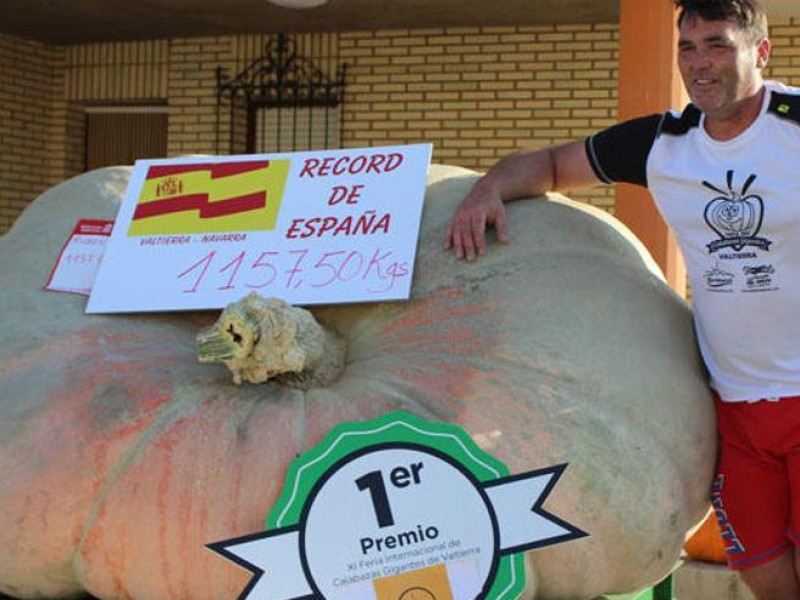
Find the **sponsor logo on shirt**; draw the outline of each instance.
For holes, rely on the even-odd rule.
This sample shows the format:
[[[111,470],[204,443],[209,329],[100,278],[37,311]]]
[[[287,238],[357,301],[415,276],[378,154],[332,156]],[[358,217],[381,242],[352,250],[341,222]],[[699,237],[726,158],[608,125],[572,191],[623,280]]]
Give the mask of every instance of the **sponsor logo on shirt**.
[[[773,277],[775,270],[774,266],[767,264],[760,265],[744,266],[743,271],[745,278],[746,291],[765,291],[777,289],[774,284]]]
[[[708,225],[719,238],[706,244],[710,254],[720,250],[730,248],[737,252],[748,246],[768,250],[772,241],[758,236],[764,216],[764,203],[762,198],[755,194],[747,194],[757,175],[752,173],[746,180],[740,191],[735,190],[733,185],[734,171],[729,169],[726,174],[727,192],[707,181],[701,182],[704,186],[719,194],[708,203],[704,211],[704,219]]]
[[[734,274],[723,269],[716,265],[714,267],[704,272],[707,288],[716,291],[731,291],[730,288],[734,281]]]

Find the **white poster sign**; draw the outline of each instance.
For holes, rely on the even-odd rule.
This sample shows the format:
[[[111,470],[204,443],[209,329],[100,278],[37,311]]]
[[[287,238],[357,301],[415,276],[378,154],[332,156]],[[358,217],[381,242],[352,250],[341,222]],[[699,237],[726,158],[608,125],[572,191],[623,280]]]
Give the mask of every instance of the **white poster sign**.
[[[65,292],[89,296],[105,252],[107,242],[113,227],[113,222],[105,220],[81,219],[78,223],[59,254],[52,272],[44,287],[48,291]]]
[[[137,161],[87,308],[87,313],[138,312],[221,308],[253,291],[297,305],[407,299],[409,294],[431,148],[428,144],[281,154],[148,160]]]

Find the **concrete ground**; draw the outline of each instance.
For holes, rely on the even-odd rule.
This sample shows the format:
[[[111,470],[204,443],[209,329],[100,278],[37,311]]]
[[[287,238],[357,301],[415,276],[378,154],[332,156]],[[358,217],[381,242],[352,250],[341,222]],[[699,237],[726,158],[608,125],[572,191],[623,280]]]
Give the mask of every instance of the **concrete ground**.
[[[683,564],[675,573],[675,600],[754,600],[753,596],[742,582],[737,573],[728,570],[725,566],[706,563],[689,561]]]
[[[684,561],[673,573],[673,580],[674,590],[672,600],[754,600],[753,596],[742,582],[737,573],[730,571],[723,565],[691,561]],[[636,594],[631,594],[616,596],[605,596],[596,600],[667,600],[649,590]]]

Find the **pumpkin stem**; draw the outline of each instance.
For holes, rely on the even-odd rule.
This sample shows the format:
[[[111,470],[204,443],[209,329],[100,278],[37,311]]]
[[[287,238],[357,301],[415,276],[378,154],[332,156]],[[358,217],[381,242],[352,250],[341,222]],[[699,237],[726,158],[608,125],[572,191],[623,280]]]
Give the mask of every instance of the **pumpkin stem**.
[[[239,384],[244,380],[253,383],[260,383],[272,379],[286,386],[303,389],[324,386],[336,380],[344,367],[344,344],[340,338],[317,322],[309,311],[290,305],[280,299],[265,299],[254,292],[241,300],[228,306],[223,312],[215,325],[197,334],[198,360],[204,363],[223,363],[232,371],[234,383]]]

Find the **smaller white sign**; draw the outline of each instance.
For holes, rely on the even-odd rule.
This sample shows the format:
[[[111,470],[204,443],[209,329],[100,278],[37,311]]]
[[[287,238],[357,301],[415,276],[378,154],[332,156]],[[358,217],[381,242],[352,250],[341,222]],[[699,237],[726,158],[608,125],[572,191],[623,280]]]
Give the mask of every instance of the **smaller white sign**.
[[[279,154],[147,160],[137,161],[115,223],[108,250],[87,307],[87,313],[134,312],[209,309],[220,309],[254,291],[298,305],[407,299],[409,295],[431,150],[429,143],[416,145]]]
[[[105,253],[107,243],[113,227],[113,221],[81,219],[78,223],[59,254],[56,263],[44,289],[52,291],[72,293],[89,296]]]

